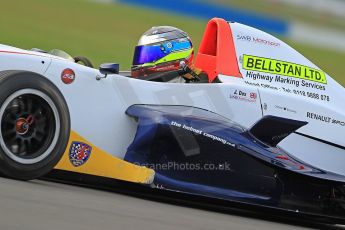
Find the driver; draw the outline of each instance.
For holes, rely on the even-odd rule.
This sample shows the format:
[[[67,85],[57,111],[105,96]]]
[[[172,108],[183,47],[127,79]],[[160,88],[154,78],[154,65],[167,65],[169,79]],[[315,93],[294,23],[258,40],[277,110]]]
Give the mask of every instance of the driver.
[[[163,82],[187,82],[204,83],[208,82],[208,77],[206,73],[198,69],[193,66],[193,57],[194,51],[192,42],[187,33],[177,28],[169,26],[160,26],[156,27],[153,27],[144,33],[140,39],[135,49],[131,71],[131,76],[139,79]]]

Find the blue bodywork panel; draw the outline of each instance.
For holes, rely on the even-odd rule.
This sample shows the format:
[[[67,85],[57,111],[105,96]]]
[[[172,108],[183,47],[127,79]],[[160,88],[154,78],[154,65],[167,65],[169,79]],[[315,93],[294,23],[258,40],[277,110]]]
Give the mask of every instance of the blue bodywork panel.
[[[228,119],[215,113],[203,109],[185,106],[137,105],[133,105],[127,109],[126,114],[138,120],[138,127],[136,135],[125,156],[125,160],[140,165],[154,169],[156,173],[153,183],[161,188],[206,196],[252,203],[277,206],[283,204],[282,199],[290,199],[291,193],[304,198],[308,197],[315,203],[319,204],[320,193],[325,194],[345,181],[343,177],[335,174],[323,171],[292,158],[288,153],[275,146],[271,146],[255,137],[253,133]],[[276,121],[280,119],[276,117],[264,117],[264,124],[269,126],[270,119]],[[293,125],[293,120],[285,121],[282,117],[282,124]],[[255,125],[255,133],[259,132],[257,127],[266,128],[259,123]]]

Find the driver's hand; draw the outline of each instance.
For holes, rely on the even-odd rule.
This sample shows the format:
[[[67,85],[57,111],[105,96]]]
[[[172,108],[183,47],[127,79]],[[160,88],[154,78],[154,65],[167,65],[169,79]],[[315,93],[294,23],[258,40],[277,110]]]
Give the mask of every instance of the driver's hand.
[[[183,71],[182,76],[187,82],[192,81],[200,81],[200,79],[198,75],[198,73],[193,70],[183,61],[181,61],[180,64],[180,66]]]

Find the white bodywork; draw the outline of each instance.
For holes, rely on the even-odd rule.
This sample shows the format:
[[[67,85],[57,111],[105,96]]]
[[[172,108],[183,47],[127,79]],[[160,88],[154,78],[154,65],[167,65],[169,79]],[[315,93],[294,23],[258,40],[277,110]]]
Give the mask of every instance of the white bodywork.
[[[281,41],[261,31],[236,23],[231,23],[235,46],[240,68],[243,78],[220,75],[219,79],[224,83],[216,84],[161,83],[140,80],[118,75],[110,75],[97,81],[96,76],[103,76],[98,70],[86,67],[61,58],[41,53],[23,50],[7,46],[0,45],[0,71],[7,70],[24,70],[36,72],[50,79],[60,90],[65,97],[69,108],[71,119],[71,128],[99,148],[119,158],[123,159],[127,149],[134,137],[136,130],[136,123],[125,114],[126,109],[133,104],[187,105],[206,109],[222,115],[243,126],[249,128],[266,115],[272,115],[309,122],[298,132],[345,147],[344,131],[345,113],[343,105],[345,100],[344,88],[327,75],[327,83],[324,90],[302,86],[301,79],[293,79],[300,82],[299,86],[259,79],[255,80],[247,75],[247,71],[242,68],[241,60],[245,54],[296,63],[318,69],[317,67],[297,52]],[[295,134],[291,134],[279,145],[291,154],[304,161],[325,170],[345,175],[345,150]],[[75,81],[71,84],[65,84],[61,79],[61,72],[67,68],[72,69],[75,73]],[[296,94],[292,90],[304,91],[308,96],[317,94],[330,100],[322,100]],[[330,118],[330,122],[308,117],[307,112]]]

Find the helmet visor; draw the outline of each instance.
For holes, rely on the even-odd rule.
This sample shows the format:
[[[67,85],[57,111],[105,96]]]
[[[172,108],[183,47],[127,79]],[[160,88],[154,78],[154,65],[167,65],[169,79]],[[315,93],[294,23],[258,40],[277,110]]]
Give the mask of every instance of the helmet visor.
[[[187,41],[179,42],[174,41],[165,43],[165,44],[150,46],[144,46],[146,45],[140,46],[136,46],[132,64],[135,65],[142,65],[142,64],[155,62],[173,52],[190,49],[192,48],[192,44],[188,39]]]
[[[168,54],[166,53],[164,53],[162,49],[161,51],[161,46],[157,45],[153,46],[137,46],[135,47],[135,51],[133,59],[133,65],[140,65],[142,64],[154,62],[162,58]]]

